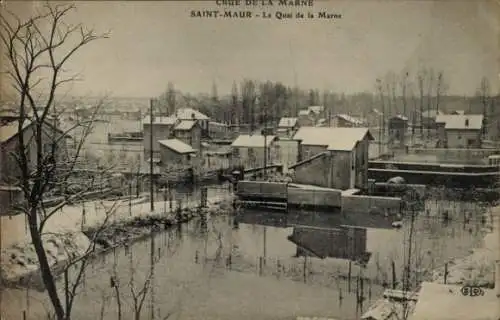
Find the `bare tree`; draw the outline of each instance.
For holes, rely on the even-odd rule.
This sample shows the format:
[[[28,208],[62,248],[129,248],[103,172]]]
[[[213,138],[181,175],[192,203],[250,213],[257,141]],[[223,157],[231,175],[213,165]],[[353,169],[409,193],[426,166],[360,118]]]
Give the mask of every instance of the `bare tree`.
[[[66,64],[82,48],[98,39],[108,38],[108,34],[99,34],[81,24],[69,24],[65,22],[66,15],[76,7],[72,5],[60,4],[52,5],[47,3],[42,6],[34,16],[24,20],[4,7],[0,16],[0,37],[4,48],[3,53],[6,67],[5,74],[16,92],[16,104],[19,111],[17,125],[17,140],[15,150],[11,151],[13,170],[9,176],[10,182],[22,190],[24,202],[16,208],[26,215],[29,226],[29,232],[37,257],[43,282],[58,320],[70,319],[72,303],[90,254],[95,248],[95,244],[91,245],[84,256],[74,260],[71,264],[79,263],[80,269],[72,288],[66,291],[66,301],[65,306],[57,291],[55,278],[50,266],[42,238],[44,227],[49,219],[64,206],[79,200],[83,193],[71,194],[63,193],[64,199],[58,206],[49,209],[44,206],[44,197],[55,189],[66,190],[69,178],[81,151],[85,139],[91,131],[91,125],[100,105],[93,110],[91,119],[85,122],[79,121],[73,126],[64,131],[56,129],[51,119],[57,117],[54,102],[57,94],[64,85],[78,80],[78,76],[66,76]],[[65,149],[65,140],[76,127],[81,127],[83,133],[71,153]],[[47,76],[42,78],[40,72]]]
[[[478,91],[479,98],[482,106],[483,120],[483,138],[488,132],[488,128],[490,121],[488,112],[488,108],[490,105],[490,99],[491,101],[490,92],[490,84],[488,78],[484,77],[481,80],[480,87]]]
[[[417,81],[419,94],[420,114],[420,133],[423,138],[424,116],[423,118],[424,98],[424,80],[426,76],[426,71],[427,70],[423,69],[419,71],[417,75]]]

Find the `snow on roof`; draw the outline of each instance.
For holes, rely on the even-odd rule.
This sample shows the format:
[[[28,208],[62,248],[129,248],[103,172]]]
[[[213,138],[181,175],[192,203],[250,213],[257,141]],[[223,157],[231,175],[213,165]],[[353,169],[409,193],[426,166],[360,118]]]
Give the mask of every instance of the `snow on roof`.
[[[305,109],[301,110],[299,110],[298,115],[301,116],[308,116],[311,112],[311,110]]]
[[[194,119],[199,120],[207,120],[210,118],[209,117],[202,113],[194,109],[190,108],[179,108],[181,109],[177,109],[175,114],[177,118],[184,120]]]
[[[286,128],[295,126],[298,120],[296,117],[284,117],[282,118],[281,118],[279,123],[278,126],[279,127]]]
[[[265,137],[262,135],[240,135],[237,139],[233,141],[234,142],[230,145],[233,147],[264,147],[264,138],[266,138],[266,145],[268,146],[275,140],[276,136],[272,135],[269,135]]]
[[[399,114],[397,115],[392,117],[391,119],[396,119],[406,121],[408,121],[408,118],[405,116]]]
[[[313,112],[313,113],[317,114],[321,113],[324,109],[324,106],[310,106],[307,108],[309,112]]]
[[[445,129],[471,129],[480,130],[483,125],[483,115],[479,115],[440,115],[436,116],[436,123],[445,123]]]
[[[495,294],[495,291],[490,289],[484,289],[484,295],[477,298],[472,298],[469,296],[464,296],[461,292],[461,286],[440,284],[428,282],[423,282],[419,294],[419,298],[412,316],[411,320],[444,320],[467,319],[498,320],[498,318],[492,310],[498,310],[498,299]]]
[[[182,120],[175,128],[175,130],[191,130],[196,123],[196,120]]]
[[[192,153],[197,152],[191,146],[177,139],[169,139],[165,140],[159,140],[158,143],[163,146],[168,148],[176,152],[181,154],[188,153]]]
[[[359,119],[346,114],[337,114],[334,116],[342,119],[348,122],[352,123],[356,125],[362,125],[363,123],[363,121]]]
[[[357,142],[363,140],[368,135],[369,140],[374,140],[368,128],[352,128],[330,127],[301,127],[293,138],[296,140],[302,140],[302,144],[307,145],[327,146],[328,150],[345,151],[349,151],[354,148]]]
[[[178,120],[176,117],[172,116],[157,116],[153,118],[153,124],[170,125],[174,125],[177,121]],[[142,120],[143,124],[144,125],[148,125],[151,123],[150,118],[150,116],[147,116]]]

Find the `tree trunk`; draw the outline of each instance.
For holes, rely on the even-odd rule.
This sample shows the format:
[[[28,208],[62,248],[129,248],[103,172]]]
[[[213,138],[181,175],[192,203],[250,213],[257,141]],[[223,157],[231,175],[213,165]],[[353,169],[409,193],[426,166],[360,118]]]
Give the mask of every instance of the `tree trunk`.
[[[30,233],[35,251],[37,255],[40,267],[40,272],[45,288],[47,291],[51,302],[58,320],[68,320],[69,316],[65,316],[65,312],[62,305],[59,297],[57,291],[56,283],[51,270],[48,262],[46,253],[43,246],[41,235],[38,230],[36,215],[36,209],[33,209],[29,217],[29,223]]]

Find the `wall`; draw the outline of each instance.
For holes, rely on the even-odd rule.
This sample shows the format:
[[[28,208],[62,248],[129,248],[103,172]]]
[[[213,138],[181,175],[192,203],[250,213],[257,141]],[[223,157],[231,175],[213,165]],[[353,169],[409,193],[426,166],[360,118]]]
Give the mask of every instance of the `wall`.
[[[465,161],[472,161],[479,162],[491,155],[500,154],[500,149],[475,149],[471,148],[467,149],[460,149],[448,147],[449,148],[409,148],[408,150],[409,154],[434,155],[440,160],[445,161],[459,160],[459,163],[463,163]]]
[[[258,181],[247,181],[243,180],[238,182],[236,194],[242,197],[249,197],[270,198],[274,198],[287,199],[288,195],[287,184],[285,183],[278,183]]]
[[[355,169],[356,179],[355,186],[356,188],[365,189],[367,185],[368,181],[368,172],[369,148],[370,140],[364,140],[359,142],[358,142],[355,148],[355,158],[356,156],[355,165]]]
[[[299,141],[295,140],[287,139],[281,139],[276,142],[277,148],[277,154],[278,152],[277,161],[284,165],[285,170],[290,166],[297,163],[299,154],[298,155],[299,149]]]
[[[279,158],[276,141],[273,141],[267,149],[267,155],[265,152],[264,147],[254,147],[250,148],[246,147],[232,147],[232,165],[235,166],[243,165],[246,168],[255,168],[264,166],[264,157],[266,154],[267,158],[266,165],[276,164]]]
[[[13,155],[13,154],[17,154],[17,151],[19,140],[16,136],[10,140],[2,144],[1,143],[0,158],[1,171],[0,176],[1,180],[5,181],[10,183],[12,179],[17,179],[16,177],[20,176],[19,166]],[[44,124],[42,128],[42,140],[43,148],[48,147],[49,149],[53,141],[60,141],[56,155],[61,157],[61,161],[63,161],[62,157],[67,156],[67,150],[66,139],[60,139],[61,134],[55,131],[48,125]],[[29,168],[34,168],[37,160],[37,145],[34,138],[36,127],[35,125],[31,125],[23,131],[24,144],[27,150],[27,158]]]
[[[329,165],[323,169],[323,174],[329,175],[330,183],[329,181],[328,187],[338,189],[345,190],[351,187],[352,161],[351,157],[352,153],[347,151],[332,151],[330,156],[331,160]]]
[[[288,187],[288,204],[296,206],[304,205],[307,206],[323,206],[341,208],[341,190],[322,190],[304,189]]]
[[[186,167],[190,165],[190,160],[188,160],[188,154],[180,154],[166,147],[161,146],[160,151],[161,167],[166,169],[171,167],[173,166]]]
[[[14,187],[6,186],[0,186],[0,215],[5,215],[11,213],[11,207],[18,204],[24,200],[23,193],[20,189]]]
[[[305,126],[313,126],[315,121],[308,116],[299,116],[298,119],[298,125],[302,127]]]
[[[294,182],[296,183],[314,185],[326,187],[329,187],[329,178],[328,171],[330,167],[330,158],[327,153],[320,155],[316,155],[313,159],[306,160],[293,167],[294,173]]]
[[[193,148],[197,150],[201,150],[201,134],[202,130],[200,126],[199,125],[195,125],[191,130],[176,130],[175,133],[175,137],[180,140],[189,145]]]
[[[160,146],[158,141],[161,140],[169,139],[171,135],[172,131],[173,125],[169,125],[161,124],[155,123],[157,124],[153,124],[153,139],[154,137],[153,146],[153,152],[157,155],[159,152]],[[150,148],[150,141],[151,137],[150,130],[150,123],[143,123],[143,139],[144,153],[147,155],[146,158],[149,158]]]
[[[480,135],[481,134],[479,130],[446,130],[446,144],[448,148],[468,148],[466,147],[475,148],[481,148]],[[468,140],[473,140],[473,144],[471,145],[468,144]]]
[[[320,153],[327,151],[327,146],[323,146],[311,145],[300,144],[301,151],[300,149],[302,159],[299,160],[305,160],[314,156]]]
[[[372,209],[377,208],[384,212],[388,212],[391,216],[400,213],[401,209],[402,201],[400,198],[384,197],[379,197],[360,195],[342,195],[342,211],[346,213],[352,212],[361,213],[369,213]]]

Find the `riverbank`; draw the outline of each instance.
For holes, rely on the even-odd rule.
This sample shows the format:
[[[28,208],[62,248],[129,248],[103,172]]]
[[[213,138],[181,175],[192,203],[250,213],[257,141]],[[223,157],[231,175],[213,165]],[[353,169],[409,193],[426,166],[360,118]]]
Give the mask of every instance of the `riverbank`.
[[[494,288],[495,284],[495,261],[500,243],[500,232],[498,222],[494,219],[500,219],[500,205],[491,209],[491,216],[485,227],[489,231],[485,236],[480,247],[470,250],[470,254],[465,257],[453,260],[448,263],[446,281],[445,283],[445,267],[443,266],[433,271],[432,278],[432,282],[440,284],[459,285],[472,285],[487,288]]]
[[[232,202],[232,195],[226,194],[220,196],[208,197],[206,207],[200,207],[200,201],[186,201],[178,208],[179,202],[168,207],[165,202],[155,202],[155,211],[151,212],[149,202],[145,204],[146,198],[139,198],[132,201],[123,200],[113,201],[95,201],[87,202],[79,206],[67,206],[55,213],[47,223],[42,238],[47,255],[49,264],[53,270],[55,275],[59,275],[67,263],[89,253],[93,245],[91,238],[97,245],[91,254],[98,254],[118,246],[126,245],[144,238],[154,232],[160,231],[191,220],[201,216],[207,217],[226,214],[230,213]],[[24,240],[14,244],[2,250],[1,257],[0,276],[3,286],[10,287],[26,286],[41,290],[43,287],[39,271],[38,260],[28,233]],[[24,219],[23,215],[15,217],[19,219]]]

